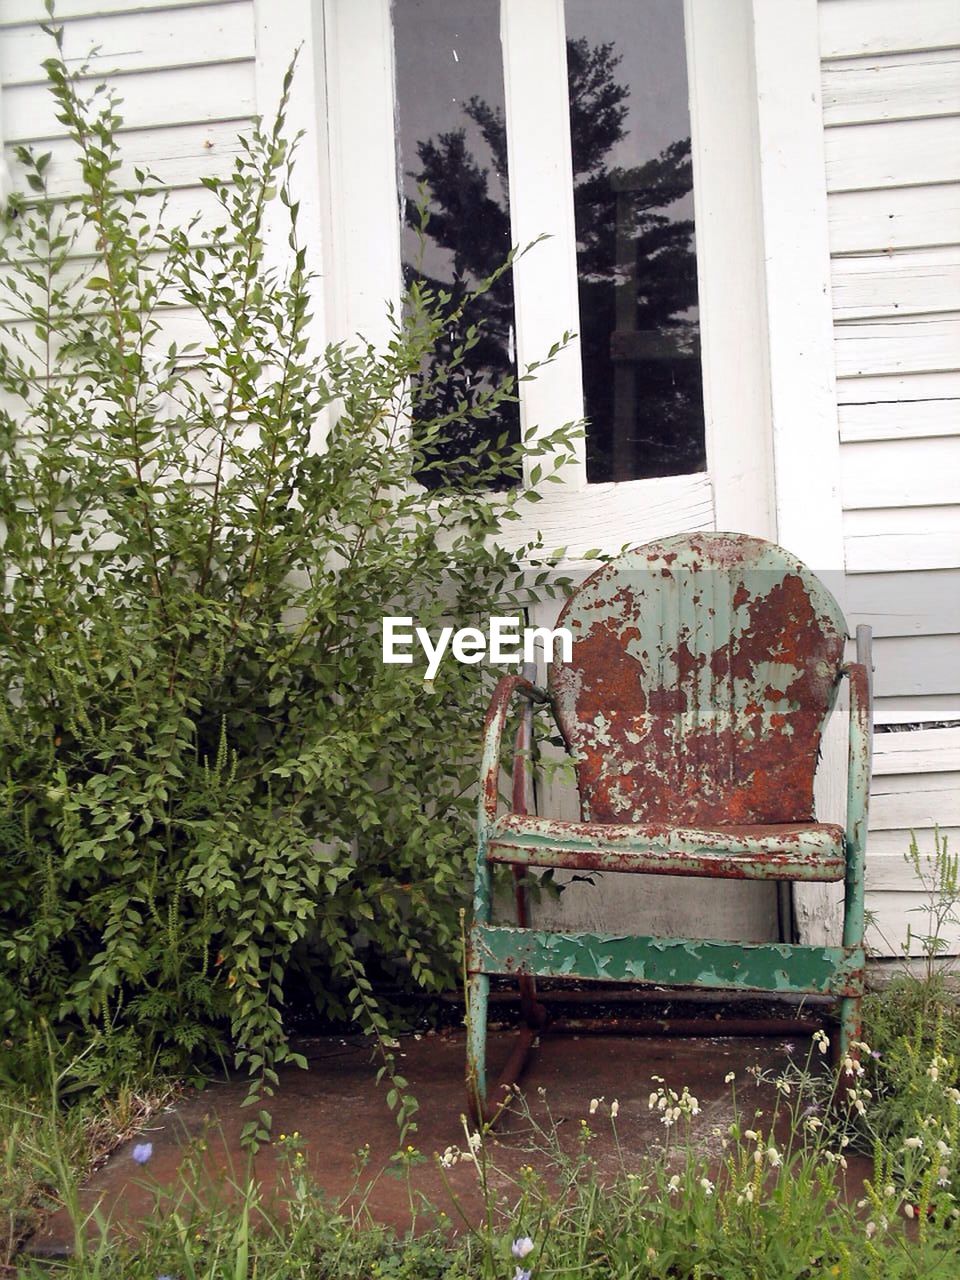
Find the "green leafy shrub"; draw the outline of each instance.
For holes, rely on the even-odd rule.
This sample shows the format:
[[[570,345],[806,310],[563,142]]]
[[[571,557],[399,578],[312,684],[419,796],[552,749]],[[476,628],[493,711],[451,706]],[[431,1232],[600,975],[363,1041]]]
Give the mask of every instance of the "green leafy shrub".
[[[461,485],[413,483],[445,442],[516,397],[515,379],[479,388],[442,419],[423,411],[478,337],[448,296],[415,283],[392,321],[390,345],[310,347],[311,290],[290,182],[294,148],[284,137],[286,90],[275,123],[244,138],[229,181],[206,180],[223,213],[219,227],[166,227],[155,178],[121,169],[119,100],[101,85],[89,98],[58,55],[44,65],[79,164],[82,192],[62,200],[47,194],[49,157],[19,152],[29,192],[12,205],[0,251],[6,324],[0,356],[0,498],[5,609],[0,614],[0,860],[0,1022],[10,1044],[45,1020],[60,1035],[98,1033],[107,1057],[175,1069],[235,1047],[237,1062],[269,1082],[288,1051],[283,1020],[285,984],[295,962],[308,973],[321,1011],[384,1032],[387,1024],[368,977],[374,971],[429,990],[455,981],[484,684],[481,668],[446,662],[431,683],[419,668],[382,664],[380,626],[385,613],[463,625],[522,602],[522,562],[490,537],[527,496],[522,484],[497,494],[484,485],[490,475],[521,475],[521,450],[506,444],[486,462],[474,458]],[[282,267],[269,266],[266,226],[282,215],[289,243]],[[566,426],[529,451],[563,456],[574,429]],[[466,333],[443,364],[433,356],[451,326]],[[198,330],[193,345],[171,336],[185,322]]]

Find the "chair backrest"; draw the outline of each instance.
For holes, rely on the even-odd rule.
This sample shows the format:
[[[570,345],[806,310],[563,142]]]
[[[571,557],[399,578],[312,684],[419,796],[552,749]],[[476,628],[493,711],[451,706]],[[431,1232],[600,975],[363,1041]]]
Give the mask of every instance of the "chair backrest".
[[[669,537],[625,553],[590,575],[567,602],[557,623],[573,632],[572,661],[551,664],[550,682],[558,723],[577,764],[582,815],[586,821],[715,825],[802,822],[813,818],[813,785],[822,730],[836,698],[847,626],[835,598],[801,562],[778,546],[746,535],[703,532]]]

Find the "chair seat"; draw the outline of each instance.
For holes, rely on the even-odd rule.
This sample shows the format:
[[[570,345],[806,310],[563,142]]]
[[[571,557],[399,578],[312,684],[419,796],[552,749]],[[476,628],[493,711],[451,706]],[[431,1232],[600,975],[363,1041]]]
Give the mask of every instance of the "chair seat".
[[[677,827],[662,823],[622,824],[559,821],[548,818],[509,813],[496,818],[488,837],[487,856],[489,861],[566,869],[785,880],[836,881],[843,879],[845,868],[845,838],[842,826],[821,823],[744,825],[705,828]]]

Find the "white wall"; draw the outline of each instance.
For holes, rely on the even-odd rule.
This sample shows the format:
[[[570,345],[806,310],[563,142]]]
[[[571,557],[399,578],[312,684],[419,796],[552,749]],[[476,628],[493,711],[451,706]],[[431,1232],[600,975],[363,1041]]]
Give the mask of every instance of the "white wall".
[[[212,194],[199,185],[203,175],[229,176],[238,149],[237,134],[246,128],[257,107],[253,0],[224,0],[203,4],[174,0],[153,4],[138,0],[57,0],[55,21],[64,28],[64,56],[71,69],[90,61],[89,88],[106,77],[123,98],[121,144],[126,163],[119,177],[137,167],[148,168],[168,190],[167,224],[184,224],[199,215],[198,229],[222,224],[223,216]],[[79,179],[71,146],[59,121],[40,63],[57,52],[52,39],[38,25],[47,20],[42,0],[0,0],[0,116],[4,149],[16,188],[20,185],[11,152],[14,145],[30,145],[37,154],[53,154],[47,173],[51,194],[64,195],[77,190]],[[169,315],[165,322],[179,343],[196,337],[194,316],[183,311]],[[81,237],[79,249],[89,254],[94,248],[92,236]]]
[[[851,623],[870,622],[875,630],[876,723],[929,725],[914,732],[877,733],[867,877],[868,907],[877,917],[869,940],[882,952],[897,952],[909,926],[923,930],[918,885],[902,858],[914,829],[922,851],[933,852],[933,824],[940,823],[955,851],[960,843],[960,729],[931,727],[960,718],[960,4],[955,0],[819,0],[821,62],[839,426],[847,600]]]

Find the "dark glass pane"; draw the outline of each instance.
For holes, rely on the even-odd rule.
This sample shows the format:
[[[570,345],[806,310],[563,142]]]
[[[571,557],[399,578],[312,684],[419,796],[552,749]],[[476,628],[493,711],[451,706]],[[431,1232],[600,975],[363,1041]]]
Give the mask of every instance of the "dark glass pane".
[[[682,0],[565,0],[585,406],[588,418],[587,475],[594,482],[686,473],[704,469],[705,459],[689,121]]]
[[[420,276],[452,293],[455,300],[501,266],[511,248],[502,59],[499,31],[499,0],[394,0],[393,11],[396,66],[399,164],[404,223],[402,248],[405,279]],[[493,381],[515,374],[513,284],[509,271],[474,304],[438,356],[442,361],[450,355],[468,326],[482,321],[481,338],[454,376],[443,384],[417,414],[421,421],[452,410],[459,400],[474,406]],[[420,480],[431,486],[465,480],[489,463],[489,450],[504,434],[511,444],[520,440],[517,403],[507,403],[492,415],[472,422],[454,438],[430,449]],[[424,236],[419,235],[419,185],[426,184],[429,219]],[[486,483],[502,485],[509,481],[496,471]],[[473,451],[474,461],[455,461]]]

